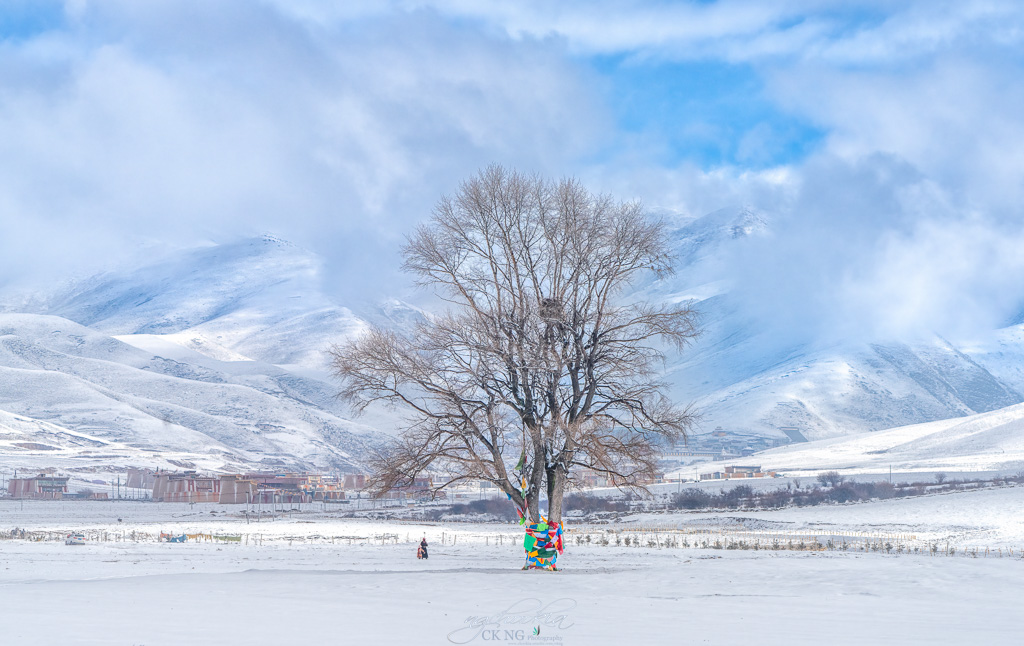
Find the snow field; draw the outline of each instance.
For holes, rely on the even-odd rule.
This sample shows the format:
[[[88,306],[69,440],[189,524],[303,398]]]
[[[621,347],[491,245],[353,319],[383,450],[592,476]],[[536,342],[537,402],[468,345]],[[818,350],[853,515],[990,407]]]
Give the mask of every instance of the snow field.
[[[527,643],[533,627],[562,644],[718,644],[735,641],[769,644],[956,644],[1012,641],[1019,627],[1016,618],[1024,564],[1020,560],[937,559],[827,553],[771,553],[571,547],[560,561],[563,572],[520,572],[521,550],[467,544],[433,548],[429,562],[416,561],[410,545],[256,547],[149,544],[67,546],[4,541],[0,549],[3,561],[33,564],[33,578],[2,578],[0,600],[10,644],[274,644],[291,643],[436,644],[493,642],[495,633],[481,634],[470,618],[486,616],[484,630],[526,629],[526,638],[501,640],[505,643]],[[556,603],[562,618],[554,627],[535,615],[540,606]],[[523,626],[500,614],[514,608],[513,616],[532,615]]]
[[[953,536],[960,530],[1024,541],[1020,525],[1000,519],[1019,515],[1024,487],[850,505],[757,512],[652,514],[629,517],[607,526],[570,526],[560,573],[523,572],[520,528],[514,525],[406,522],[340,518],[315,510],[247,523],[231,506],[137,503],[0,502],[0,530],[107,532],[108,540],[69,547],[58,541],[0,540],[0,619],[6,644],[232,644],[335,643],[348,644],[553,643],[565,645],[758,643],[763,644],[926,644],[1013,643],[1017,637],[1024,559],[825,551],[755,551],[575,544],[575,536],[609,529],[670,527],[693,530],[810,532],[822,529],[883,533],[903,530]],[[249,536],[249,544],[206,541],[178,544],[111,539],[134,531],[154,535],[161,531]],[[424,534],[431,546],[429,561],[415,560],[415,544]]]

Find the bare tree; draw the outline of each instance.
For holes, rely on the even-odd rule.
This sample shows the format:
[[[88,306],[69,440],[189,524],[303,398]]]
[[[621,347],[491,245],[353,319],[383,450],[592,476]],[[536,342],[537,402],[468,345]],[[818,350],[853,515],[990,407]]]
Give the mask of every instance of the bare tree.
[[[378,492],[404,486],[428,469],[445,471],[452,482],[479,478],[497,484],[536,523],[541,490],[547,490],[549,520],[561,522],[564,488],[581,467],[604,474],[619,487],[639,486],[655,472],[654,439],[682,437],[693,421],[690,411],[669,403],[658,377],[667,347],[683,348],[697,333],[696,314],[689,303],[660,305],[624,301],[624,288],[646,273],[667,274],[672,270],[664,225],[645,218],[640,205],[590,193],[572,178],[555,182],[492,166],[462,184],[456,195],[440,199],[429,222],[417,229],[404,246],[405,268],[450,305],[447,311],[420,324],[409,337],[376,326],[349,346],[332,348],[334,372],[342,381],[342,396],[358,410],[380,401],[409,412],[408,424],[396,445],[379,457],[375,465]]]
[[[823,486],[827,486],[836,487],[840,485],[845,481],[845,477],[841,475],[838,471],[833,470],[831,471],[819,473],[817,477],[818,482]]]

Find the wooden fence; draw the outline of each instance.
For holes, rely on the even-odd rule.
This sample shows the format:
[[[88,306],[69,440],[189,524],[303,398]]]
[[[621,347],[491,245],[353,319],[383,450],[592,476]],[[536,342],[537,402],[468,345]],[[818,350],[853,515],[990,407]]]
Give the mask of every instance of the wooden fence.
[[[698,549],[871,552],[902,555],[953,556],[977,558],[1024,558],[1024,548],[956,544],[945,540],[920,539],[915,534],[831,530],[811,532],[737,530],[721,528],[664,528],[641,526],[598,527],[577,525],[563,534],[566,545],[606,547],[660,549]],[[419,543],[419,534],[378,533],[365,535],[269,535],[261,533],[221,534],[209,532],[186,533],[188,542],[245,545],[262,545],[266,543],[353,545],[379,545]],[[523,532],[516,530],[480,533],[440,531],[440,545],[477,544],[517,547],[523,543]],[[78,532],[84,535],[87,543],[133,542],[160,542],[161,532],[86,530]],[[36,542],[65,540],[69,530],[0,530],[0,540],[22,540]]]

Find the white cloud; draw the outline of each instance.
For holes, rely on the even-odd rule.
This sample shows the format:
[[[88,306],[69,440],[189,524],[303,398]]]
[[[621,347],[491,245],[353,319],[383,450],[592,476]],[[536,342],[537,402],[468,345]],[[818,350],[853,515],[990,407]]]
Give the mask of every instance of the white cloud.
[[[1024,90],[1019,82],[1022,73],[1018,66],[1005,66],[997,62],[950,56],[939,58],[911,71],[839,71],[817,67],[773,72],[772,81],[773,92],[785,106],[808,116],[829,132],[829,149],[842,157],[855,158],[881,152],[900,156],[963,198],[966,206],[1004,209],[1024,199],[1024,188],[1018,180],[1024,170]]]
[[[716,2],[571,1],[555,3],[538,0],[514,3],[476,0],[408,0],[389,3],[391,7],[411,8],[429,7],[445,15],[478,20],[517,37],[563,36],[575,52],[613,54],[631,53],[658,58],[703,58],[758,63],[777,57],[810,60],[827,60],[833,63],[882,63],[930,55],[955,46],[994,42],[1007,46],[1019,45],[1024,36],[1024,8],[1012,0],[917,0],[899,3],[871,0],[837,3],[820,0],[791,0],[768,3],[757,0],[720,0]],[[303,0],[299,5],[305,15],[315,15],[325,22],[341,13],[329,9],[333,4]]]
[[[921,331],[934,331],[960,338],[1006,325],[1011,317],[1019,312],[1022,294],[1020,277],[1024,274],[1024,236],[1020,230],[1007,232],[986,219],[949,221],[921,220],[910,233],[902,234],[891,233],[881,239],[871,262],[859,266],[859,271],[848,274],[842,290],[845,299],[844,310],[862,322],[864,317],[855,315],[858,311],[873,313],[876,317],[870,330],[878,338],[903,338]]]
[[[430,10],[366,16],[344,24],[319,25],[250,3],[105,2],[76,4],[64,29],[14,43],[0,43],[0,201],[5,228],[0,265],[5,275],[63,270],[70,264],[115,256],[139,238],[174,242],[270,230],[318,248],[346,268],[359,259],[390,254],[409,225],[425,216],[440,194],[482,165],[495,160],[551,173],[592,150],[608,125],[585,68],[569,60],[558,40],[514,40],[447,23]],[[75,255],[73,240],[89,242]]]
[[[492,160],[554,175],[577,174],[595,188],[697,216],[731,204],[750,204],[778,216],[777,232],[728,260],[752,314],[792,336],[901,333],[913,329],[963,330],[1001,320],[1024,300],[1015,245],[1023,240],[1019,206],[1024,198],[1024,87],[1020,82],[1024,8],[1013,2],[832,2],[727,0],[715,3],[406,1],[337,3],[306,0],[199,2],[69,2],[67,27],[0,45],[0,213],[5,234],[0,242],[1,274],[60,275],[69,266],[118,256],[138,239],[171,242],[271,230],[327,253],[339,283],[372,274],[374,285],[392,279],[397,244],[411,223],[425,218],[438,196]],[[779,134],[765,123],[736,134],[737,159],[757,165],[708,167],[658,161],[669,158],[657,131],[620,131],[604,104],[605,83],[589,66],[591,54],[621,55],[640,67],[652,61],[726,62],[744,66],[760,76],[773,107],[826,133],[811,158],[762,170]]]

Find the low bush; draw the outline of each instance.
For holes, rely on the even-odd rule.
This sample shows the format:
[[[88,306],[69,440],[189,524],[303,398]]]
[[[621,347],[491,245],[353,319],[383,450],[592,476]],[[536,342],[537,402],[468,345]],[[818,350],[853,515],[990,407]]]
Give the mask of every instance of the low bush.
[[[505,521],[512,521],[518,518],[513,504],[506,499],[488,498],[464,503],[456,503],[447,508],[430,510],[427,515],[428,519],[439,520],[445,517],[457,516],[486,515]]]
[[[695,488],[691,488],[672,495],[671,504],[675,509],[700,509],[710,507],[712,502],[712,495],[703,490]]]
[[[606,498],[582,493],[574,493],[566,496],[563,500],[563,509],[567,511],[580,511],[586,514],[597,512],[624,512],[630,510],[630,505],[627,500]]]

